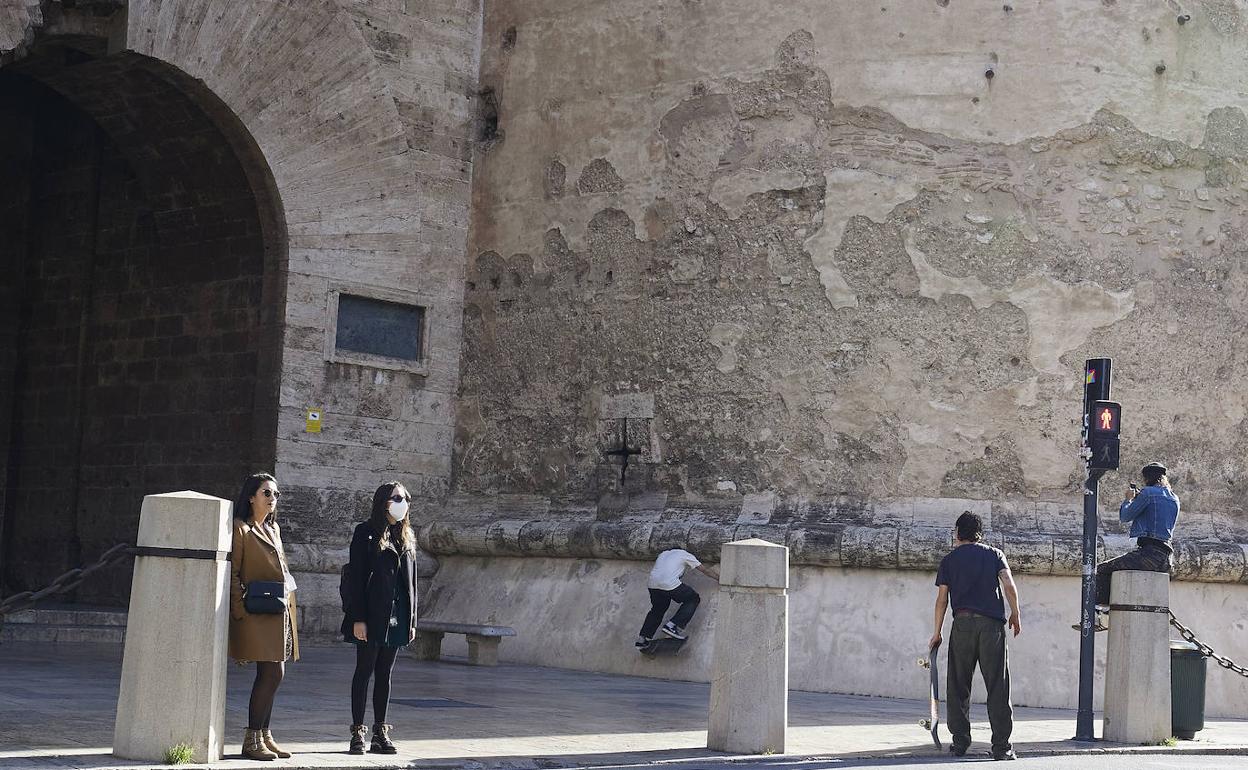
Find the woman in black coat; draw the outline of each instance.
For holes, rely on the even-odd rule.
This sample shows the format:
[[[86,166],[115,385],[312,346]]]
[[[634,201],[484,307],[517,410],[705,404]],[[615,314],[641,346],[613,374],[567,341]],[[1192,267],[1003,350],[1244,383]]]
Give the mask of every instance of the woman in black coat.
[[[390,725],[385,722],[389,702],[392,670],[399,650],[415,638],[417,608],[415,538],[408,519],[410,495],[399,482],[389,482],[380,486],[374,494],[370,518],[356,527],[352,539],[346,577],[347,607],[341,629],[345,640],[356,645],[357,660],[352,686],[352,718],[350,754],[363,754],[365,733],[364,717],[369,679],[375,676],[373,699],[374,722],[370,753],[395,754],[397,750],[389,736]]]

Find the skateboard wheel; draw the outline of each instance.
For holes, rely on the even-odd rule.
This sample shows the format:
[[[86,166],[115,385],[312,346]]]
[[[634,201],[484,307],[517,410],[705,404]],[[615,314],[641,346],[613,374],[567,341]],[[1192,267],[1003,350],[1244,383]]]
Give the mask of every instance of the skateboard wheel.
[[[919,722],[920,726],[926,729],[931,729],[931,721],[927,719],[924,719]]]

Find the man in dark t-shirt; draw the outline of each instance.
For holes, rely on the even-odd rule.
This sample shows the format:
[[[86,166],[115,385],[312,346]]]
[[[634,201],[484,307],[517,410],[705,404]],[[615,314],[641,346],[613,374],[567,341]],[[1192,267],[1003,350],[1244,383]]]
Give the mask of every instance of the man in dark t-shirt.
[[[978,664],[987,690],[987,706],[992,733],[992,757],[997,760],[1016,759],[1010,740],[1012,729],[1012,707],[1010,701],[1010,681],[1005,629],[1007,622],[1016,637],[1022,630],[1016,586],[1003,552],[980,542],[984,529],[980,517],[966,511],[956,521],[956,546],[940,563],[936,580],[938,591],[935,607],[935,631],[929,643],[929,649],[940,643],[946,609],[951,605],[954,614],[948,651],[947,699],[947,723],[952,736],[951,752],[957,756],[964,756],[971,742],[969,712],[973,672]],[[1008,620],[1005,611],[1006,599],[1011,607]]]

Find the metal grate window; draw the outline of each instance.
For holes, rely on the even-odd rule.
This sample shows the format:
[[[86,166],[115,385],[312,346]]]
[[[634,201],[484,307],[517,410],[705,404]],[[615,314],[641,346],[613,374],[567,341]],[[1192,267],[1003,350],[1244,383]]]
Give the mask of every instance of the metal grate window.
[[[420,361],[422,349],[425,307],[353,295],[343,293],[338,296],[337,329],[335,343],[337,350],[407,361]]]

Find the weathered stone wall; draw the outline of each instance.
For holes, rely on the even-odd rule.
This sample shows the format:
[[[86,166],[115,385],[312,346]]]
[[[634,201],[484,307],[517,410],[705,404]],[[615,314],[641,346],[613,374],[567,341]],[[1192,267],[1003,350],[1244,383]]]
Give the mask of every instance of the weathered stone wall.
[[[280,102],[281,83],[270,83],[271,93],[250,95],[256,113],[290,149],[279,150],[274,173],[291,175],[296,201],[287,200],[291,253],[281,418],[278,431],[278,472],[284,487],[292,493],[284,507],[296,540],[331,547],[347,542],[351,524],[365,516],[376,485],[397,477],[425,504],[442,498],[448,490],[462,310],[463,249],[467,231],[480,9],[477,0],[449,0],[435,3],[376,0],[366,3],[344,3],[328,28],[326,12],[299,33],[308,45],[324,52],[305,63],[283,60],[278,50],[270,66],[310,66],[328,93],[295,105]],[[400,299],[425,305],[430,318],[425,374],[327,361],[330,291],[400,291]],[[322,412],[324,430],[319,434],[306,433],[305,412],[311,408]],[[242,37],[260,39],[275,18],[249,25]],[[246,68],[266,66],[260,50]],[[335,71],[337,66],[354,70],[350,79]],[[349,121],[337,117],[334,110],[351,110]],[[264,15],[285,17],[293,11],[266,11]],[[328,154],[327,143],[341,146]]]
[[[954,544],[952,523],[961,509],[977,511],[988,525],[983,541],[1005,551],[1016,574],[1072,576],[1081,575],[1081,511],[1044,507],[1046,526],[1040,529],[1034,510],[1023,520],[1007,508],[973,500],[941,500],[960,505],[948,512],[933,508],[928,500],[882,500],[874,512],[887,516],[887,523],[863,519],[862,509],[828,506],[809,510],[805,517],[794,511],[778,511],[762,523],[708,509],[671,508],[648,516],[640,512],[604,520],[559,510],[517,510],[508,514],[466,514],[453,508],[443,518],[420,527],[420,545],[434,556],[525,556],[555,558],[653,560],[665,549],[683,548],[706,560],[717,561],[722,544],[757,536],[789,547],[791,565],[935,572],[941,559]],[[1174,580],[1197,582],[1248,584],[1248,545],[1217,538],[1199,516],[1189,522],[1184,519],[1183,536],[1175,540]],[[1097,561],[1126,552],[1135,545],[1114,510],[1101,510]]]
[[[692,637],[679,656],[647,659],[631,647],[649,605],[646,590],[649,563],[619,559],[571,559],[457,556],[444,558],[423,608],[429,618],[511,625],[518,635],[502,643],[499,656],[505,662],[708,682],[716,623],[717,586],[695,572],[687,580],[704,598],[689,628]],[[913,662],[924,655],[931,628],[936,589],[930,572],[791,565],[789,592],[790,687],[797,690],[848,693],[926,699],[925,681]],[[1013,702],[1019,705],[1073,708],[1076,704],[1079,633],[1070,627],[1078,618],[1079,580],[1072,577],[1019,575],[1023,633],[1009,641]],[[1217,650],[1235,656],[1248,626],[1241,613],[1226,611],[1248,600],[1248,586],[1172,582],[1170,603],[1179,617]],[[1210,665],[1206,709],[1211,716],[1240,717],[1248,707],[1248,691],[1239,675]],[[1095,697],[1100,707],[1105,647],[1099,638]],[[446,636],[443,649],[449,655],[466,655],[463,637]],[[982,703],[982,684],[977,677],[973,698]],[[559,643],[550,642],[553,630],[558,629]]]
[[[936,1],[890,5],[799,0],[784,9],[748,1],[486,3],[481,84],[497,101],[498,137],[476,163],[454,490],[464,496],[451,516],[492,494],[523,495],[523,503],[499,503],[499,518],[525,517],[505,508],[580,508],[590,519],[636,511],[756,513],[888,525],[877,501],[906,497],[954,517],[961,498],[992,500],[1035,532],[1068,532],[1066,513],[1077,518],[1079,375],[1084,357],[1108,355],[1115,359],[1114,396],[1124,403],[1123,467],[1167,461],[1186,509],[1209,518],[1211,536],[1243,542],[1245,161],[1248,158],[1248,120],[1239,106],[1248,21],[1224,1],[1187,3],[1181,24],[1169,5],[1067,2],[992,7]],[[603,457],[627,416],[632,457],[622,501],[618,460]]]

